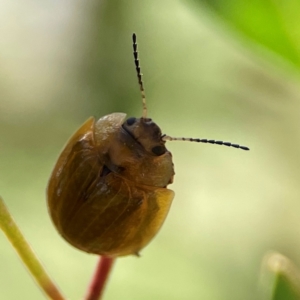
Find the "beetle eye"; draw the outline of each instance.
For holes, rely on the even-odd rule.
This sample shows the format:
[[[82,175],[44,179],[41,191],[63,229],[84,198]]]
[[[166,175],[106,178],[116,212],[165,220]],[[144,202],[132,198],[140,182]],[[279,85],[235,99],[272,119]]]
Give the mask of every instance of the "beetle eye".
[[[159,156],[165,153],[166,151],[165,147],[163,146],[156,146],[152,148],[152,152],[156,155]]]
[[[129,124],[129,126],[132,125],[136,122],[136,118],[132,117],[130,118],[128,118],[126,122],[128,126]]]

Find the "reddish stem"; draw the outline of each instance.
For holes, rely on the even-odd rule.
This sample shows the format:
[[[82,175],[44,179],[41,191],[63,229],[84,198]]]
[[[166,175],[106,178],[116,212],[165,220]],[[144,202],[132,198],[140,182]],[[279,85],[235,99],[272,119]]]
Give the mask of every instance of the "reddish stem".
[[[111,257],[103,256],[101,256],[99,260],[94,274],[92,278],[91,282],[84,299],[87,300],[97,300],[101,299],[102,294],[110,272],[115,259]]]

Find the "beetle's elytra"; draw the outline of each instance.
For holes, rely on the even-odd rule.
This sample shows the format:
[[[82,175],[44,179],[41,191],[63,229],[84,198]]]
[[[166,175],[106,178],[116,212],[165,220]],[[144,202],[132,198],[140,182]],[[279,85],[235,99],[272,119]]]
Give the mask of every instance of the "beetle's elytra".
[[[143,100],[143,117],[126,119],[125,113],[115,113],[102,117],[97,121],[91,116],[75,133],[68,142],[60,155],[50,178],[47,191],[48,209],[54,224],[61,235],[70,243],[77,248],[90,253],[109,256],[122,256],[132,254],[136,254],[151,241],[162,225],[168,213],[174,194],[167,186],[173,181],[174,171],[171,153],[165,147],[166,141],[176,139],[162,134],[160,129],[147,115],[145,96],[138,59],[136,37],[134,33],[133,38],[134,55],[138,78]],[[222,144],[248,150],[247,147],[212,140],[190,139],[180,138],[184,140]]]

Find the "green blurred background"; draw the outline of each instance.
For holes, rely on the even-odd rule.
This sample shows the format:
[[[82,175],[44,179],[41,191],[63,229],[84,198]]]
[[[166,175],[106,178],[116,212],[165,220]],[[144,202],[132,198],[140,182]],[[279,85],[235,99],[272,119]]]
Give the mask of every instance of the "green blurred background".
[[[76,250],[60,238],[49,219],[45,198],[45,188],[55,162],[63,146],[74,131],[91,115],[98,117],[117,111],[133,116],[141,116],[141,99],[133,63],[131,35],[137,33],[149,114],[168,135],[220,139],[247,145],[251,148],[250,152],[204,144],[173,142],[167,145],[173,155],[176,175],[172,188],[176,194],[169,216],[160,233],[142,253],[142,258],[128,257],[117,260],[104,298],[108,300],[197,299],[219,300],[240,299],[263,299],[268,291],[261,283],[261,261],[270,250],[280,251],[300,266],[300,186],[300,161],[298,157],[300,148],[299,32],[298,15],[300,5],[294,0],[280,6],[277,1],[266,1],[254,1],[247,6],[248,1],[175,1],[167,0],[137,1],[25,1],[21,2],[1,0],[0,16],[0,192],[14,217],[49,272],[69,299],[81,299],[94,268],[97,257]],[[0,233],[0,299],[42,299],[43,295],[37,288],[4,236]]]

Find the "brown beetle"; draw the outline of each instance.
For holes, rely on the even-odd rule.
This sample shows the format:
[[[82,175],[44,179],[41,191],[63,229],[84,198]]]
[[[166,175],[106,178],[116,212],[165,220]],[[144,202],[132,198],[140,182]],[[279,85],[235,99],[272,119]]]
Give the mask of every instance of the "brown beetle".
[[[173,182],[174,171],[171,153],[166,148],[164,143],[168,140],[184,140],[225,145],[250,150],[246,147],[220,141],[200,139],[173,138],[162,134],[160,129],[147,115],[146,101],[139,64],[136,40],[137,35],[133,34],[133,42],[134,56],[138,79],[143,99],[143,114],[141,118],[129,118],[125,121],[126,113],[114,113],[103,117],[96,121],[92,116],[83,124],[70,139],[61,154],[55,166],[49,181],[47,192],[48,210],[55,225],[60,234],[72,245],[86,252],[109,256],[122,256],[132,254],[136,254],[149,243],[159,230],[167,215],[175,193],[165,187]]]

